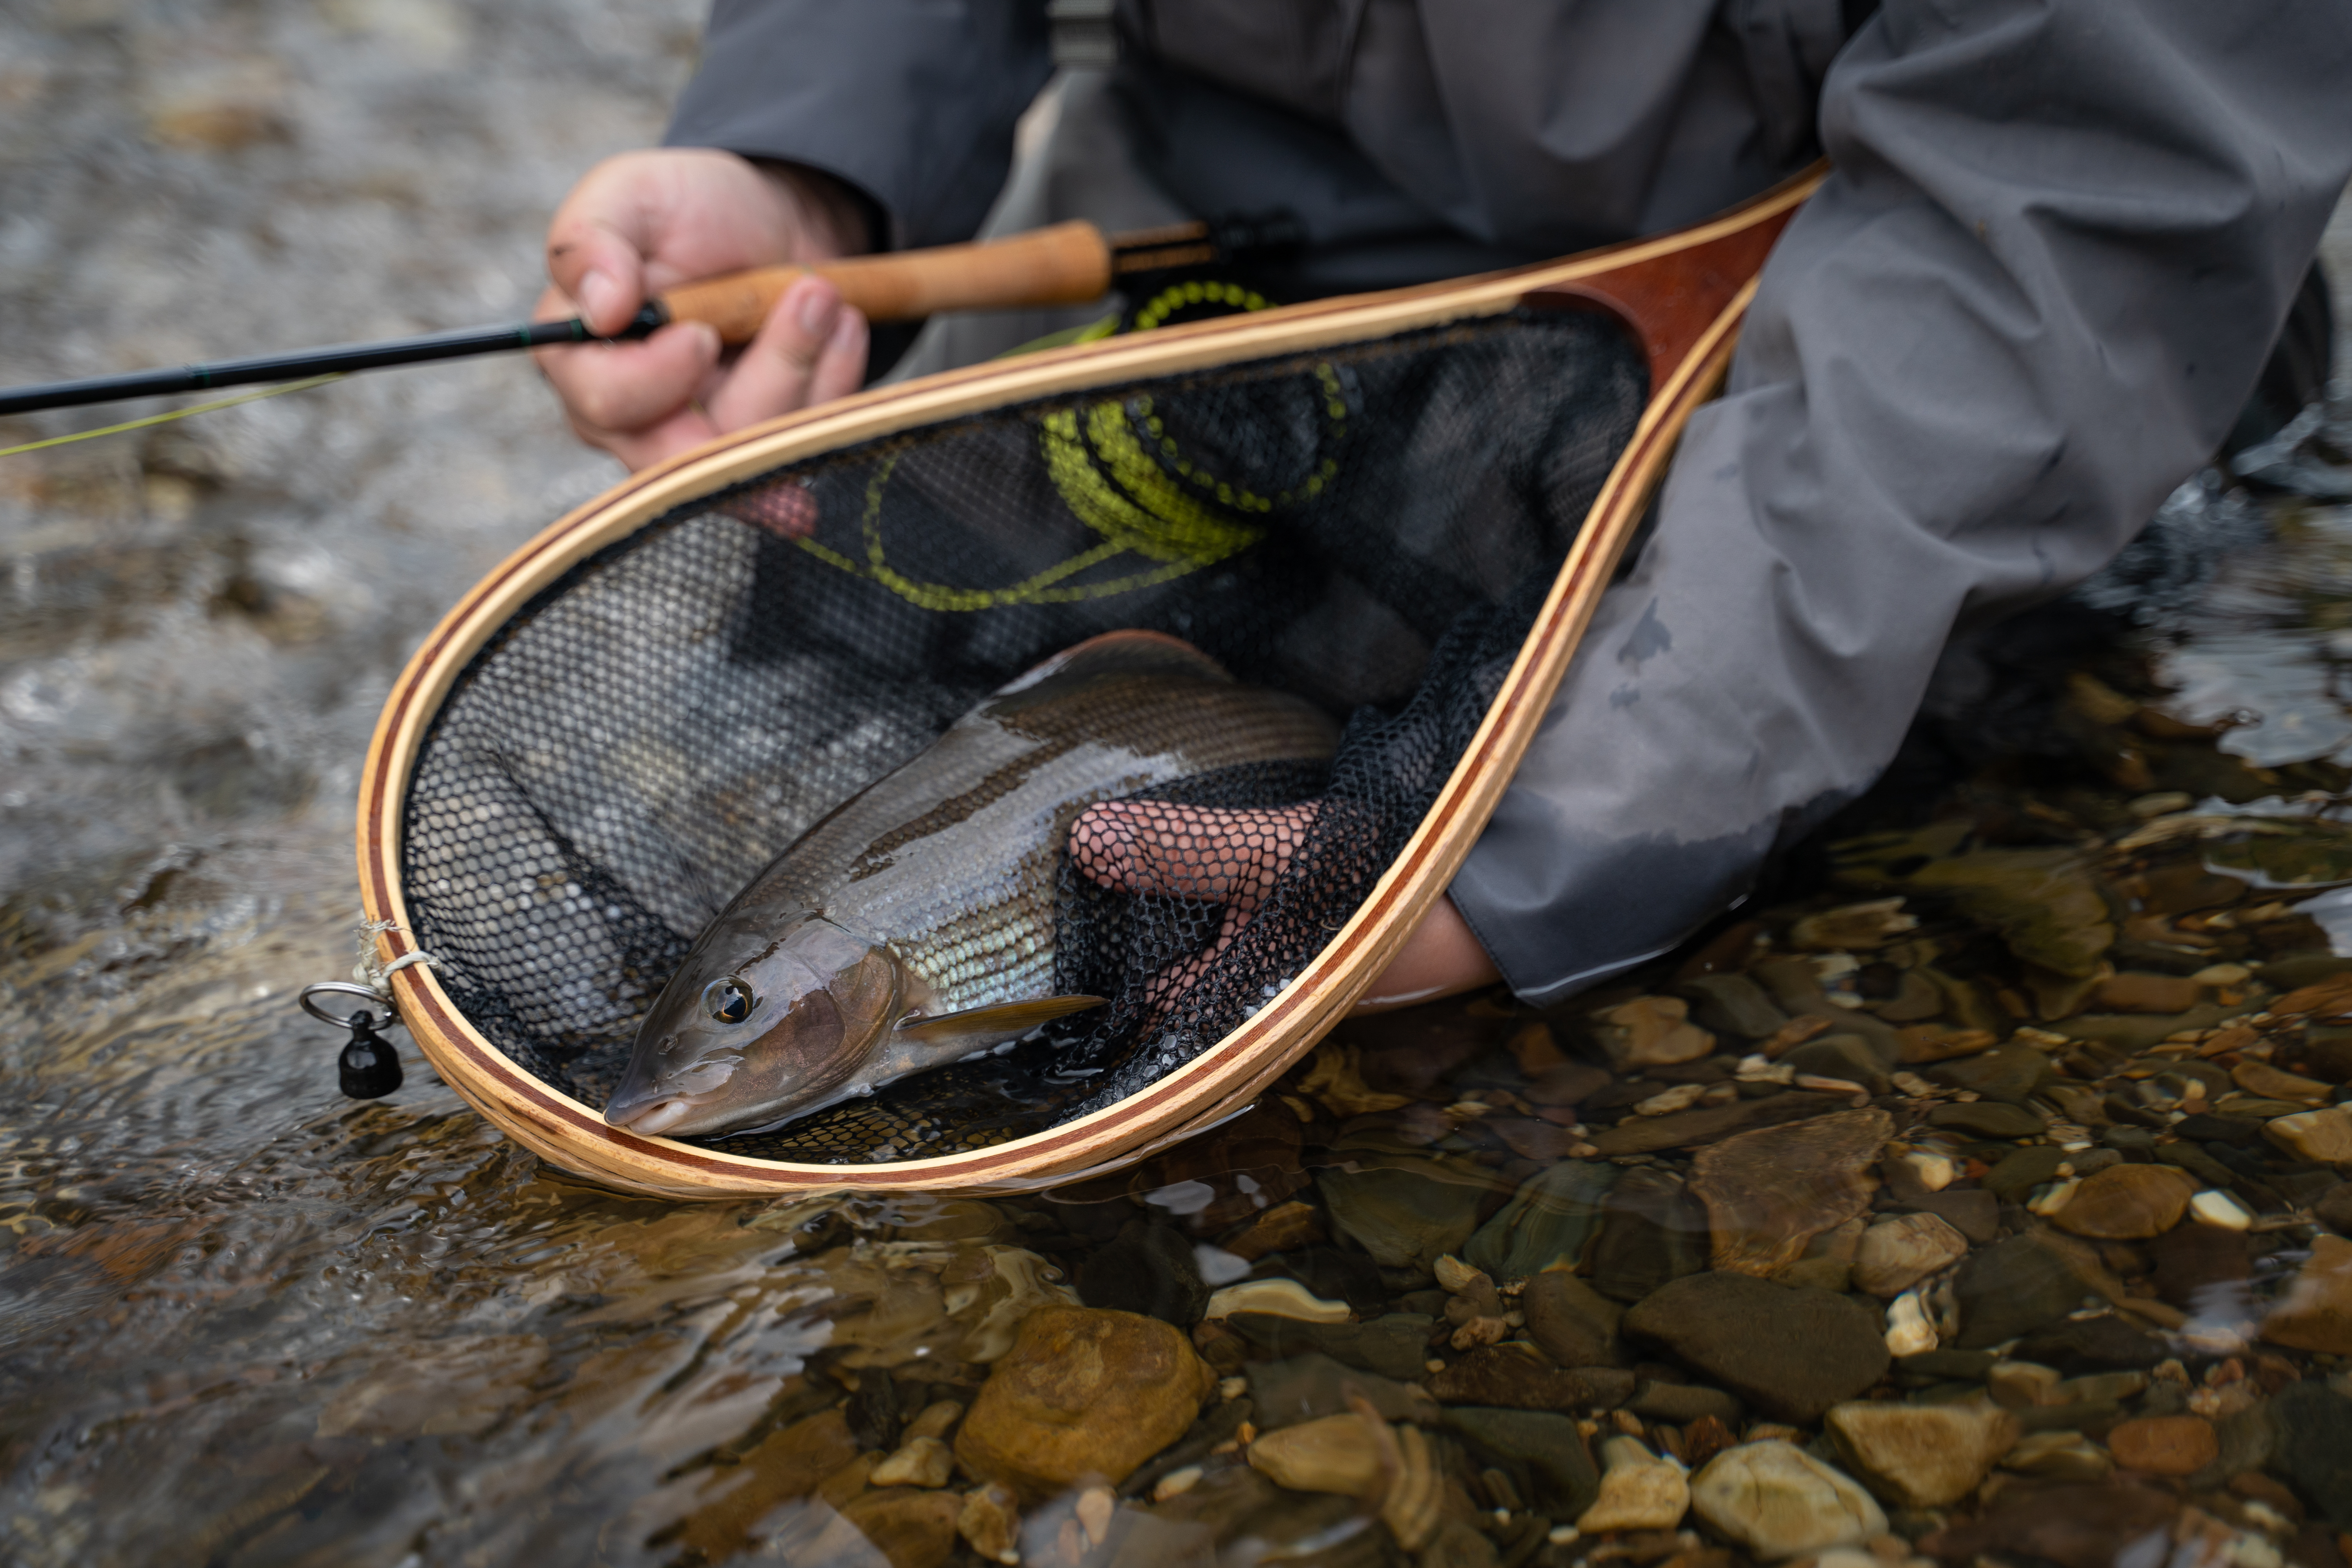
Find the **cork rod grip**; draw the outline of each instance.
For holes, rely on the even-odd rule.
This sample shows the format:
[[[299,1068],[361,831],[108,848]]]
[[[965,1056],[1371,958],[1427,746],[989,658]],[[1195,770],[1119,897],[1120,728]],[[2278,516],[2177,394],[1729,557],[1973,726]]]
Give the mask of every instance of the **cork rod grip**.
[[[1111,279],[1111,252],[1101,233],[1087,222],[1074,221],[997,240],[845,259],[808,268],[780,266],[750,269],[680,286],[659,296],[671,320],[709,322],[728,344],[747,342],[756,334],[775,302],[793,282],[812,269],[828,279],[872,321],[908,321],[946,310],[1004,309],[1088,302],[1108,293]]]

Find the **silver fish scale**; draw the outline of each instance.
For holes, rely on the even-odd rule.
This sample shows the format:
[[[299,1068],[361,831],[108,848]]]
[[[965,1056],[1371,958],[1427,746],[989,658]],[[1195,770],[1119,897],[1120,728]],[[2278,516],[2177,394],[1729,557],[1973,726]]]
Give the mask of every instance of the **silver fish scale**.
[[[1336,736],[1331,721],[1301,700],[1209,675],[1204,673],[1075,669],[1017,693],[992,699],[955,724],[931,747],[845,805],[771,867],[760,894],[822,910],[838,924],[885,944],[937,993],[934,1007],[952,1011],[1044,996],[1053,989],[1055,889],[1060,852],[1071,823],[1086,806],[1196,774],[1246,763],[1328,757]]]

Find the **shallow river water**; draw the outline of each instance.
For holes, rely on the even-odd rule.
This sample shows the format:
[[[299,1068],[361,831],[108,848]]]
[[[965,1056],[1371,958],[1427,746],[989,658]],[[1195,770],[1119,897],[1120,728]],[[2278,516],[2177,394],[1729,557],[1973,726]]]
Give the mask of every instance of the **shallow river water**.
[[[1545,1016],[1492,995],[1345,1026],[1250,1115],[1134,1172],[1025,1199],[679,1205],[614,1195],[544,1166],[490,1131],[403,1045],[407,1087],[374,1104],[338,1097],[331,1037],[291,997],[353,962],[352,791],[370,726],[402,658],[482,571],[617,471],[572,444],[527,365],[493,362],[368,377],[0,465],[0,1561],[37,1564],[889,1563],[1489,1564],[1990,1562],[2342,1567],[2352,1523],[2352,398],[2276,452],[2177,496],[2119,619],[2053,616],[1955,667],[1891,780],[1749,910],[1630,981]],[[593,159],[649,140],[691,66],[699,8],[678,0],[26,2],[0,5],[0,383],[520,317],[532,299],[543,215]],[[0,446],[100,424],[93,413],[0,421]],[[2332,255],[2352,282],[2352,229],[2339,217]]]

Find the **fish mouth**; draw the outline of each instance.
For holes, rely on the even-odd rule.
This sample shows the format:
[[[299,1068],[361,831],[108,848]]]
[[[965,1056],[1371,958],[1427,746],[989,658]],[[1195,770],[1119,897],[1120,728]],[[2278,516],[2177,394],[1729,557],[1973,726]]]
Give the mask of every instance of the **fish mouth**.
[[[661,1084],[658,1075],[630,1072],[616,1090],[603,1114],[607,1125],[645,1136],[658,1136],[675,1130],[690,1131],[694,1129],[680,1127],[724,1089],[725,1081],[700,1093],[690,1093]]]

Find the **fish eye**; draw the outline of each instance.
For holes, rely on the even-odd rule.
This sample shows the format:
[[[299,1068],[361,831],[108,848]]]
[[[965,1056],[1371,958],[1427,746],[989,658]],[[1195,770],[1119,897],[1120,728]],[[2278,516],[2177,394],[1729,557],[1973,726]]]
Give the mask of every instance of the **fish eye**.
[[[758,1005],[758,996],[751,985],[741,978],[730,975],[712,982],[703,991],[701,1000],[702,1008],[710,1017],[724,1023],[734,1024],[745,1021]]]

